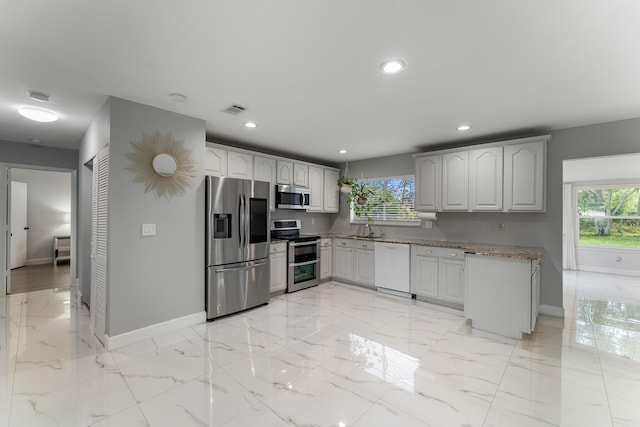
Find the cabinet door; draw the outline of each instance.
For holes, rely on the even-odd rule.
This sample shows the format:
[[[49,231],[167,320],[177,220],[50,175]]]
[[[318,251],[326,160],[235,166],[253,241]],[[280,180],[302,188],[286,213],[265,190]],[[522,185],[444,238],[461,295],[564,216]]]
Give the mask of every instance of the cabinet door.
[[[270,292],[280,291],[286,289],[287,284],[286,281],[287,270],[286,257],[286,245],[284,250],[278,249],[272,249],[272,253],[270,255]]]
[[[454,260],[446,258],[440,258],[439,263],[439,298],[446,301],[464,304],[464,296],[465,288],[464,283],[465,278],[464,274],[465,262],[461,260]]]
[[[412,288],[411,293],[420,296],[438,298],[438,257],[424,256],[416,256],[413,257],[412,267],[413,271],[412,278]]]
[[[469,190],[470,210],[475,211],[501,211],[503,206],[502,202],[503,184],[503,147],[492,147],[486,148],[471,150],[469,156]]]
[[[228,176],[232,178],[249,179],[253,179],[253,156],[249,154],[228,151]]]
[[[310,196],[310,203],[306,211],[314,211],[318,212],[323,211],[324,189],[324,169],[316,167],[308,166],[308,177]]]
[[[444,154],[442,157],[442,211],[464,211],[468,210],[468,151]]]
[[[276,171],[276,160],[274,159],[266,158],[258,156],[254,156],[254,179],[257,181],[265,181],[270,183],[270,210],[275,211],[275,193]]]
[[[227,176],[227,152],[226,150],[210,147],[206,147],[205,152],[205,172],[207,175],[218,176]]]
[[[325,247],[324,242],[321,247],[321,253],[320,258],[321,266],[320,279],[329,279],[332,275],[332,253],[331,242]]]
[[[346,248],[337,246],[333,248],[334,256],[334,261],[333,265],[335,269],[334,276],[341,279],[349,280],[353,280],[353,248]]]
[[[324,212],[335,213],[339,212],[339,189],[337,185],[337,181],[339,177],[339,172],[334,170],[324,169]]]
[[[355,249],[354,254],[354,281],[369,285],[374,285],[375,281],[375,253],[373,250],[359,249]]]
[[[277,183],[285,185],[292,185],[293,179],[293,163],[288,161],[278,160],[277,163]]]
[[[441,189],[442,157],[439,155],[432,156],[420,157],[415,159],[415,167],[416,179],[415,183],[416,209],[428,211],[440,211]]]
[[[506,211],[545,211],[545,169],[546,145],[545,141],[504,146],[504,199]]]
[[[293,184],[300,186],[306,186],[305,187],[309,185],[308,176],[309,171],[308,170],[308,166],[300,164],[294,163],[293,168]]]

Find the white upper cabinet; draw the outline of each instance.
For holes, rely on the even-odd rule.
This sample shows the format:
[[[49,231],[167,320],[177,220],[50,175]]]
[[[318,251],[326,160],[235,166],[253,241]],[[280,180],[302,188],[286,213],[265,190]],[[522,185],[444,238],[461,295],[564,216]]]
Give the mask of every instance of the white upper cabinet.
[[[232,178],[249,179],[253,179],[253,156],[249,154],[241,153],[232,151],[228,151],[227,157],[228,159],[228,164],[227,168],[228,176]]]
[[[207,175],[218,176],[227,176],[227,150],[210,147],[205,147],[205,172]]]
[[[310,202],[307,211],[317,211],[315,212],[323,211],[324,191],[324,169],[319,167],[308,166],[308,179],[310,198]]]
[[[546,139],[538,141],[504,146],[504,195],[505,211],[545,211],[545,171],[546,149]]]
[[[299,186],[305,186],[303,187],[309,186],[309,178],[308,174],[309,174],[308,166],[302,164],[294,163],[293,168],[293,184]]]
[[[270,183],[270,210],[275,210],[275,194],[276,172],[276,160],[259,156],[254,156],[254,179],[258,181],[265,181]]]
[[[469,196],[470,210],[475,211],[502,211],[503,161],[503,147],[478,148],[469,152]]]
[[[277,183],[285,185],[292,185],[293,181],[293,162],[281,160],[277,160]]]
[[[442,211],[464,211],[468,210],[468,201],[469,197],[468,193],[468,151],[463,151],[459,152],[447,153],[442,156]]]
[[[430,156],[418,157],[415,159],[416,205],[416,209],[420,211],[440,211],[441,178],[442,160],[442,155],[432,155]]]
[[[325,169],[324,172],[324,212],[335,213],[339,212],[339,189],[337,185],[337,181],[339,177],[339,172],[335,170]]]

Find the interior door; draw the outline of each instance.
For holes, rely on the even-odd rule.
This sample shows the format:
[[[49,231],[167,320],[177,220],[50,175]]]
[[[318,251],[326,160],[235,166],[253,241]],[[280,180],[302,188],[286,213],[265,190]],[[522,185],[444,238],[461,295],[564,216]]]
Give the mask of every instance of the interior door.
[[[10,235],[11,241],[11,246],[10,251],[11,257],[10,268],[13,269],[24,266],[27,258],[27,232],[29,228],[27,224],[27,183],[11,181],[11,200],[10,223],[11,231]]]
[[[92,329],[95,336],[104,344],[106,332],[107,314],[108,271],[107,267],[108,247],[107,221],[108,217],[108,176],[109,160],[107,147],[100,151],[93,161],[92,208],[91,253],[91,308],[90,312]]]

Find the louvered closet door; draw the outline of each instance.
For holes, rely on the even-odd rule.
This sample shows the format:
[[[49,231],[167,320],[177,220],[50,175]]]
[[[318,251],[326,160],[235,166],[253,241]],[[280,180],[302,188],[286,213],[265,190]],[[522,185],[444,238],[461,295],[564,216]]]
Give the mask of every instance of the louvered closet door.
[[[92,214],[91,253],[92,264],[91,301],[91,320],[94,334],[103,344],[106,332],[106,311],[108,278],[107,273],[107,216],[108,186],[108,147],[99,152],[93,162]]]

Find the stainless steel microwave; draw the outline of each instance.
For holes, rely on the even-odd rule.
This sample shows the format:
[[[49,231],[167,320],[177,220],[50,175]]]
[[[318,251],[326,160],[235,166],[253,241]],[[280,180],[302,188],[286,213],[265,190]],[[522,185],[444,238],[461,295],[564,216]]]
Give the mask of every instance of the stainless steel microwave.
[[[305,187],[286,185],[276,185],[276,208],[287,209],[306,209],[309,207],[310,197],[310,193],[309,188]]]

